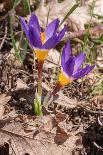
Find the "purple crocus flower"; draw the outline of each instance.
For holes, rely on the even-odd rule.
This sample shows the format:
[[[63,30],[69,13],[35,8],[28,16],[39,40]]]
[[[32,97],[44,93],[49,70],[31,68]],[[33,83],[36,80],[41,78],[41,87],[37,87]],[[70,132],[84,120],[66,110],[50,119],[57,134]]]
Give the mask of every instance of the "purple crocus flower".
[[[42,61],[44,61],[44,60],[47,56],[48,55],[48,51],[53,48],[60,42],[64,35],[67,29],[66,28],[65,26],[63,29],[59,32],[61,33],[57,33],[57,31],[59,24],[59,20],[57,19],[54,20],[47,26],[45,31],[42,31],[38,21],[38,18],[37,17],[33,12],[30,18],[29,23],[26,23],[24,18],[22,17],[20,17],[20,21],[23,29],[25,32],[26,36],[28,39],[30,44],[34,50],[38,59]]]
[[[76,57],[72,55],[71,47],[70,46],[70,42],[68,41],[63,49],[62,55],[61,58],[61,66],[62,66],[58,81],[60,82],[58,83],[62,86],[63,86],[70,83],[74,80],[78,79],[85,76],[86,75],[95,67],[95,65],[91,66],[88,63],[83,69],[82,65],[85,60],[86,55],[83,52],[81,53],[77,56]]]

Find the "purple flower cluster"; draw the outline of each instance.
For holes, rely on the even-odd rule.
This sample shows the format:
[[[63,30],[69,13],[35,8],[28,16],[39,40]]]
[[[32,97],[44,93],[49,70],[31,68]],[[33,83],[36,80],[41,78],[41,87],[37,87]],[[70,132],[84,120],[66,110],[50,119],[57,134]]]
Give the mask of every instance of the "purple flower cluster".
[[[53,20],[46,28],[45,31],[42,31],[40,26],[38,20],[37,16],[33,13],[30,18],[29,22],[27,24],[23,17],[20,17],[20,21],[23,29],[28,39],[30,44],[34,50],[38,59],[42,61],[44,61],[48,54],[48,51],[53,48],[60,42],[64,35],[67,30],[67,29],[65,26],[58,34],[57,30],[59,26],[59,20],[57,19]],[[61,86],[63,86],[79,78],[83,77],[89,73],[95,66],[96,65],[91,66],[88,64],[83,68],[82,66],[84,62],[86,57],[85,53],[81,53],[77,56],[73,56],[72,53],[70,45],[70,42],[68,41],[63,49],[62,55],[61,58],[61,70],[58,81]]]

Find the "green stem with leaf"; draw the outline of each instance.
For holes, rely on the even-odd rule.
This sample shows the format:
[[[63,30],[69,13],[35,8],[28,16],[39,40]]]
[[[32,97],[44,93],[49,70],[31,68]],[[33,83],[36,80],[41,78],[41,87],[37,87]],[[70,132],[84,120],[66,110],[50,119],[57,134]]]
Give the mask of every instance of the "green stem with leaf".
[[[38,60],[38,87],[37,91],[35,95],[34,108],[35,114],[38,116],[42,115],[42,103],[41,105],[42,99],[42,70],[44,61]]]

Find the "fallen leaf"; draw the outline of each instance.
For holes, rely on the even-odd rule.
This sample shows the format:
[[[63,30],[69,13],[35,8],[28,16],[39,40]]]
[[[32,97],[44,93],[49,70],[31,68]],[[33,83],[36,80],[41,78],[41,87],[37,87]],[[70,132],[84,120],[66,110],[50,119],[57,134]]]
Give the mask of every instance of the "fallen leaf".
[[[65,113],[59,112],[56,111],[55,118],[57,122],[58,123],[59,123],[65,120],[67,116]]]
[[[0,141],[0,145],[4,145],[4,143],[8,143],[9,141],[9,146],[15,153],[16,154],[22,155],[27,153],[31,155],[35,155],[42,154],[40,155],[49,154],[47,155],[56,154],[61,155],[63,154],[68,155],[68,153],[71,153],[76,147],[75,143],[78,138],[78,135],[75,135],[82,130],[79,128],[74,132],[67,132],[67,128],[64,128],[63,123],[62,126],[54,127],[52,127],[52,123],[51,118],[55,116],[54,115],[52,116],[48,116],[47,119],[44,116],[40,118],[41,117],[37,117],[32,123],[34,124],[34,132],[32,127],[32,130],[28,130],[28,132],[25,132],[25,127],[24,129],[23,123],[19,122],[19,120],[17,121],[12,121],[12,120],[0,128],[0,139],[2,139],[2,141]],[[35,126],[37,130],[40,127],[42,127],[40,131],[33,138],[33,134],[35,133]],[[28,125],[29,128],[30,117],[28,121],[27,119],[24,124],[24,125]],[[53,131],[55,128],[57,132],[50,132],[52,128]],[[58,145],[56,144],[60,144],[60,148]],[[32,125],[30,122],[30,126]],[[59,124],[59,126],[61,122],[62,123],[61,121]],[[23,117],[22,120],[23,122]],[[69,128],[69,123],[68,126]],[[40,119],[40,123],[39,121]]]
[[[78,102],[76,100],[72,99],[69,98],[62,93],[60,92],[59,91],[57,97],[54,101],[54,105],[56,103],[61,106],[69,108],[75,108],[77,106]],[[44,88],[45,90],[46,88],[47,92],[51,91],[53,89],[51,88],[47,85],[47,84],[43,82],[42,85]]]
[[[18,78],[16,82],[16,90],[15,88],[16,91],[21,90],[25,90],[30,87],[27,86],[27,85],[22,79]]]
[[[5,109],[3,105],[0,105],[0,121],[2,119],[4,112]]]
[[[98,96],[94,96],[91,100],[91,102],[98,103],[103,103],[103,95],[96,95]]]
[[[6,105],[8,102],[9,100],[10,102],[11,96],[8,96],[5,94],[1,94],[0,97],[0,105]]]
[[[60,65],[60,60],[59,62],[60,58],[60,53],[55,49],[51,49],[49,52],[47,59],[44,65],[44,67],[45,69],[52,68],[56,67]]]

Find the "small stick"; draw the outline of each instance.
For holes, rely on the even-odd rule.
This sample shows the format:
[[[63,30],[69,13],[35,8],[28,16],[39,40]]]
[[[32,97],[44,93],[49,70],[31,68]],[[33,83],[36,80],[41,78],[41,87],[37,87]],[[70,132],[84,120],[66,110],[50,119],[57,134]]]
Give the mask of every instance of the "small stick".
[[[7,34],[7,21],[6,23],[5,30],[5,34],[2,41],[0,45],[0,50],[1,50],[5,41]]]

